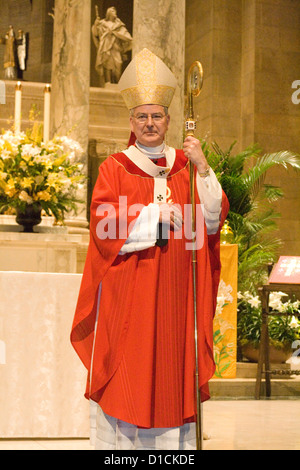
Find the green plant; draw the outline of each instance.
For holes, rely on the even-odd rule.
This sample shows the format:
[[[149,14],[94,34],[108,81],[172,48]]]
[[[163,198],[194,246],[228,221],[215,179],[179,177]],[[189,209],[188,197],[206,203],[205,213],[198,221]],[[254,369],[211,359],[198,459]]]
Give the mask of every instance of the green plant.
[[[40,127],[34,124],[32,128],[26,132],[16,133],[9,131],[3,132],[0,138],[0,213],[13,210],[23,212],[28,205],[36,208],[41,206],[47,215],[54,215],[56,220],[62,222],[64,217],[64,213],[72,210],[76,211],[77,203],[82,202],[77,198],[77,193],[85,178],[81,173],[83,167],[77,161],[83,151],[78,143],[67,137],[56,137],[45,144],[42,140]]]
[[[257,288],[268,279],[268,264],[276,262],[281,244],[281,240],[273,234],[277,228],[276,220],[281,216],[274,209],[273,203],[283,196],[282,190],[277,186],[266,183],[266,176],[269,169],[276,165],[280,165],[284,169],[290,167],[300,170],[300,159],[299,155],[286,151],[269,154],[263,154],[260,148],[256,144],[237,154],[233,155],[234,142],[227,151],[223,151],[215,142],[210,145],[204,141],[202,147],[210,165],[214,170],[229,200],[230,210],[227,218],[233,233],[233,243],[238,244],[238,289],[245,294],[239,294],[237,327],[238,341],[239,346],[250,343],[255,346],[259,345],[262,319],[260,303],[257,294]],[[270,305],[276,313],[288,308],[290,315],[282,317],[277,315],[269,317],[269,328],[270,340],[277,348],[289,346],[300,337],[300,331],[299,322],[292,316],[295,308],[299,310],[299,304],[285,303],[272,294]]]
[[[234,142],[227,151],[222,151],[218,144],[214,143],[210,146],[204,141],[202,147],[210,165],[214,170],[230,202],[230,210],[228,216],[229,224],[234,234],[233,243],[237,243],[239,248],[238,273],[239,290],[244,291],[248,290],[255,293],[258,286],[265,282],[267,275],[267,265],[276,261],[278,254],[278,250],[281,245],[281,240],[273,234],[277,228],[276,221],[280,216],[274,209],[272,204],[284,195],[280,187],[266,183],[266,176],[269,169],[276,165],[280,165],[284,168],[292,167],[296,170],[300,170],[300,158],[297,154],[287,151],[268,154],[263,154],[260,148],[256,144],[237,154],[233,155]]]
[[[278,349],[287,347],[292,347],[293,342],[300,339],[300,323],[296,316],[300,314],[300,301],[293,301],[289,300],[285,302],[281,299],[287,295],[281,292],[270,293],[269,305],[275,315],[269,315],[269,320],[268,324],[270,343]],[[258,296],[253,296],[250,292],[239,293],[238,298],[238,315],[237,338],[240,346],[248,344],[258,347],[260,340],[262,318],[261,311],[261,305]],[[284,312],[285,316],[277,315]]]

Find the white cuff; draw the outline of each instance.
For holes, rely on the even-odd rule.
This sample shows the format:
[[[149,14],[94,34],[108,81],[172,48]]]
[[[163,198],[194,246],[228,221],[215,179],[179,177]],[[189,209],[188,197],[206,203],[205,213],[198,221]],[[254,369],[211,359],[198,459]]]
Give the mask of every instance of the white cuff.
[[[202,178],[197,172],[196,179],[196,184],[198,193],[203,209],[203,214],[205,221],[208,235],[214,234],[218,231],[220,220],[221,207],[222,199],[222,189],[220,184],[215,174],[211,168],[210,169],[209,176]]]
[[[119,253],[121,255],[122,255],[136,251],[139,251],[155,246],[157,238],[157,227],[159,220],[159,204],[150,203],[149,205],[144,207],[137,218],[133,228],[124,244]]]

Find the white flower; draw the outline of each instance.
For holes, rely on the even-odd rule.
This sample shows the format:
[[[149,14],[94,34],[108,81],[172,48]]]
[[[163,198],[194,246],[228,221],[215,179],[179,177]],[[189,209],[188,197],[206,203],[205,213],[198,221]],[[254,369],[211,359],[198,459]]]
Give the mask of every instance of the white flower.
[[[235,329],[233,325],[226,320],[223,319],[220,323],[220,333],[223,335],[226,331],[230,329],[234,330]]]
[[[60,150],[62,153],[63,149],[63,146],[53,141],[50,141],[45,144],[44,145],[48,153],[54,153]]]
[[[11,131],[6,131],[2,136],[2,140],[1,145],[9,144],[9,145],[12,149],[12,153],[14,154],[18,153],[18,147],[24,140],[26,136],[24,132],[22,132],[16,135]]]
[[[220,280],[218,291],[218,295],[223,296],[226,301],[232,302],[233,300],[233,298],[231,294],[233,290],[232,286],[229,283],[227,286],[223,280]]]
[[[282,312],[284,307],[283,306],[281,298],[289,295],[285,293],[278,291],[280,292],[272,292],[270,293],[269,302],[269,306],[274,310],[278,310],[276,311]]]
[[[1,153],[0,155],[2,159],[5,159],[10,157],[11,155],[11,154],[7,149],[3,149],[2,148]]]
[[[260,301],[258,296],[253,297],[253,296],[246,301],[254,308],[258,308],[260,305]]]
[[[231,294],[231,293],[233,289],[231,285],[226,285],[226,283],[222,280],[220,280],[218,291],[217,298],[216,316],[221,315],[223,307],[228,303],[232,303],[233,302],[233,298]]]
[[[300,328],[300,324],[298,320],[295,316],[292,316],[292,318],[289,324],[289,326],[292,328],[296,328],[294,329]]]
[[[16,135],[12,131],[8,130],[3,134],[2,138],[10,143],[19,144],[26,136],[27,135],[23,132],[20,133]]]
[[[222,294],[220,295],[218,295],[217,298],[217,302],[219,306],[223,307],[225,305],[226,301],[226,299],[224,295]]]
[[[300,306],[300,301],[298,300],[292,303],[292,305],[293,309],[298,310]]]
[[[69,159],[72,161],[79,160],[83,153],[83,150],[80,144],[76,141],[66,136],[62,136],[57,138],[57,139],[62,145],[64,152],[68,153]]]
[[[38,147],[31,144],[24,144],[22,147],[21,151],[21,155],[23,156],[25,155],[35,157],[35,156],[40,154],[41,149]]]
[[[19,195],[19,199],[27,203],[27,204],[31,204],[33,203],[33,199],[29,196],[27,192],[23,190]]]
[[[71,180],[66,177],[65,178],[61,178],[60,183],[62,186],[62,194],[64,194],[68,193],[70,188],[72,184]]]
[[[252,298],[252,294],[248,291],[245,291],[244,294],[244,300],[248,301],[248,300]]]

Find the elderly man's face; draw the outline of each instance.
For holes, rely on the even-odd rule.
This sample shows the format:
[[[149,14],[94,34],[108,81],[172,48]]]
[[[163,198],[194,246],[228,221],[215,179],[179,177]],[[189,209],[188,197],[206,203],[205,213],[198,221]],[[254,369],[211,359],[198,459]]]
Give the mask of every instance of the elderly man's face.
[[[165,114],[164,106],[148,104],[134,108],[133,113],[130,118],[131,129],[134,133],[139,143],[148,147],[155,147],[162,144],[169,126],[170,116]]]

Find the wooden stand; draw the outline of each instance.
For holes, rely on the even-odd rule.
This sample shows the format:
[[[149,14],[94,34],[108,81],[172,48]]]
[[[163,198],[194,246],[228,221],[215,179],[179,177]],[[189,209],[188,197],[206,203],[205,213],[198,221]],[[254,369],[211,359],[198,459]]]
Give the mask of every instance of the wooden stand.
[[[288,316],[289,314],[270,311],[269,304],[269,300],[270,292],[285,292],[290,296],[294,295],[300,297],[300,284],[273,283],[271,284],[267,284],[260,288],[259,292],[260,294],[262,309],[262,322],[259,355],[255,393],[255,399],[260,399],[262,374],[265,373],[266,396],[271,397],[271,375],[284,375],[282,374],[291,375],[300,375],[300,370],[289,370],[281,369],[271,370],[270,366],[269,351],[269,336],[268,325],[269,315]]]

